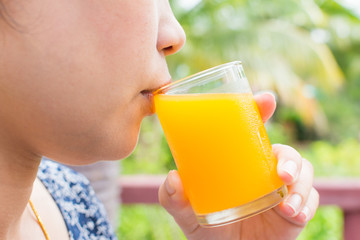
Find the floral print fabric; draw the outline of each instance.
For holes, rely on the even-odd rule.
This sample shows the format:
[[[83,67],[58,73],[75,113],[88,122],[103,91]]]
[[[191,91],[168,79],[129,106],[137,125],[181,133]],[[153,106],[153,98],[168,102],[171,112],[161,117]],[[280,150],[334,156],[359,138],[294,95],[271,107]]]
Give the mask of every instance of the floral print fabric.
[[[57,163],[43,159],[39,167],[39,170],[37,176],[47,189],[52,196],[59,208],[63,216],[71,240],[113,240],[117,239],[107,219],[105,208],[96,196],[94,191],[91,187],[88,180],[83,176],[75,171]]]

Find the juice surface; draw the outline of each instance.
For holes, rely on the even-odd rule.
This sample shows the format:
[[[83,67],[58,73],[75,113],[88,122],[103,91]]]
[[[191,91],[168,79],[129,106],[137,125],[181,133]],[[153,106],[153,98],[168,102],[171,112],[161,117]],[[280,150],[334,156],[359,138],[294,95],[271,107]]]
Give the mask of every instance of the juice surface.
[[[234,94],[230,93],[220,93],[218,94],[196,94],[170,95],[160,94],[154,96],[155,108],[180,174],[184,186],[185,192],[197,214],[205,214],[232,208],[247,203],[265,195],[281,187],[283,184],[277,175],[276,167],[277,161],[273,155],[271,146],[255,102],[251,93]]]

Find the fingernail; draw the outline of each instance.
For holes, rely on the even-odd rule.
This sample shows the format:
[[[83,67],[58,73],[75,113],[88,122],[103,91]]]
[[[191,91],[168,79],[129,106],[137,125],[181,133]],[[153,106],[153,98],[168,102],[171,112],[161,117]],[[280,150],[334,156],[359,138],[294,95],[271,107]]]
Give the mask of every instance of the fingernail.
[[[263,93],[269,95],[274,99],[276,99],[276,97],[275,93],[267,91]]]
[[[300,217],[303,222],[307,222],[309,220],[310,210],[306,205],[301,212],[300,211],[300,215],[299,213]]]
[[[257,96],[264,95],[269,95],[275,99],[276,99],[276,96],[274,92],[266,91],[258,91],[254,94]]]
[[[295,162],[290,160],[287,161],[283,164],[281,168],[282,168],[282,170],[289,174],[292,178],[295,178],[297,171],[297,166]]]
[[[175,189],[172,184],[171,179],[172,170],[171,170],[168,175],[165,182],[165,187],[168,194],[169,196],[170,194],[170,196],[174,194],[176,190]]]
[[[292,194],[288,200],[287,199],[286,203],[289,208],[291,208],[291,212],[290,216],[292,217],[295,216],[298,211],[299,207],[300,208],[302,200],[302,197],[298,194]]]

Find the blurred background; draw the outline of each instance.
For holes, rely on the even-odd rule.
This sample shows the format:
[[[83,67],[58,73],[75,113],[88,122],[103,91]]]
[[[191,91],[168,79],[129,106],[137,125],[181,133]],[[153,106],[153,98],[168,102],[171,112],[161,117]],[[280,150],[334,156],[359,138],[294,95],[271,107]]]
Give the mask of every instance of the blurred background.
[[[175,14],[187,34],[186,46],[177,54],[168,58],[169,67],[174,79],[178,79],[216,65],[235,60],[242,60],[246,74],[254,92],[263,91],[272,91],[277,97],[278,106],[274,116],[266,125],[271,143],[282,143],[296,147],[314,166],[316,177],[360,177],[360,1],[356,0],[232,0],[172,0],[171,4]],[[145,240],[154,240],[185,239],[171,217],[160,206],[144,205],[122,206],[119,212],[120,223],[117,232],[120,239]],[[133,154],[121,162],[122,174],[165,174],[171,169],[176,168],[157,118],[156,116],[145,119],[142,126],[139,143]],[[339,208],[330,206],[320,208],[299,239],[304,240],[334,240],[342,239],[343,225],[343,213]]]

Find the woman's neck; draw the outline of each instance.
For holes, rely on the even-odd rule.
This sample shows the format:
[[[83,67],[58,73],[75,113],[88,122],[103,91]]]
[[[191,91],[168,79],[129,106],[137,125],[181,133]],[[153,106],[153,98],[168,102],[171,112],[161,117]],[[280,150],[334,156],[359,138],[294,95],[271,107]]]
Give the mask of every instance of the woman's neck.
[[[21,218],[25,211],[32,191],[34,181],[35,181],[38,169],[41,159],[41,157],[30,154],[18,145],[12,146],[6,145],[2,142],[0,145],[0,220],[0,239],[7,239],[18,232],[20,227]]]

